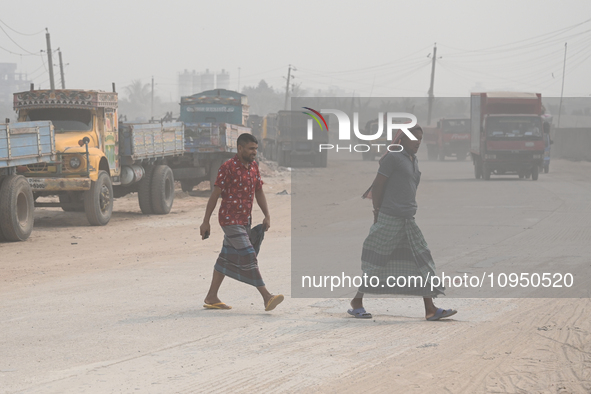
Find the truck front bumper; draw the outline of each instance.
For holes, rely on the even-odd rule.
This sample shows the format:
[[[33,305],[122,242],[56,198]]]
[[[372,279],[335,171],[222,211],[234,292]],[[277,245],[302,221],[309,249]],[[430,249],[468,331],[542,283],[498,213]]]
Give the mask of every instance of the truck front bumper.
[[[89,190],[91,186],[91,180],[88,178],[56,178],[50,177],[44,178],[32,177],[28,177],[27,180],[33,191],[82,191]]]

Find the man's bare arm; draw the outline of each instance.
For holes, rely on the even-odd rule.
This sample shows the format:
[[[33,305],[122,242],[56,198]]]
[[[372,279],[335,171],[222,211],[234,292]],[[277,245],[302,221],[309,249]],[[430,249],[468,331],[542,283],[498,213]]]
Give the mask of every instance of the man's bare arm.
[[[372,188],[372,201],[374,210],[379,210],[381,207],[383,199],[385,188],[388,178],[382,174],[378,173],[373,183]]]
[[[388,178],[382,174],[378,173],[372,185],[372,202],[374,210],[374,223],[378,222],[377,221],[378,214],[382,204],[385,188]]]
[[[206,206],[206,210],[202,225],[200,227],[200,234],[202,237],[202,239],[206,239],[205,234],[209,235],[210,231],[210,218],[217,204],[217,200],[218,200],[220,196],[222,191],[220,187],[214,185],[214,188]]]
[[[266,232],[270,227],[270,215],[265,195],[262,188],[256,191],[255,192],[255,196],[257,203],[259,206],[265,217],[263,221],[263,223]]]

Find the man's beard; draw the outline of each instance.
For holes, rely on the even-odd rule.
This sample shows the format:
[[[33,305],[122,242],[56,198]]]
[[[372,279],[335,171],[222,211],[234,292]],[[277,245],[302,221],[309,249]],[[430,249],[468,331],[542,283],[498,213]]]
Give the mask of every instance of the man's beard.
[[[251,158],[250,154],[246,155],[243,154],[242,156],[242,160],[246,162],[250,163],[254,161],[254,158]]]

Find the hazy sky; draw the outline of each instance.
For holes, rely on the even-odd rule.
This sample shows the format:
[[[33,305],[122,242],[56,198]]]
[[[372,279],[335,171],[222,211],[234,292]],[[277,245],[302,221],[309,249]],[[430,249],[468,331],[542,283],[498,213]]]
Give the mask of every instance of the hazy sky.
[[[25,35],[50,29],[53,50],[61,47],[64,61],[66,86],[70,88],[110,90],[113,81],[120,92],[136,78],[147,84],[154,75],[157,94],[165,100],[177,100],[177,77],[182,70],[215,71],[228,70],[232,89],[255,84],[263,78],[273,87],[284,89],[288,64],[296,66],[294,82],[311,91],[337,86],[349,94],[368,96],[426,96],[431,69],[429,55],[436,41],[438,46],[435,85],[435,96],[467,96],[472,89],[536,91],[546,96],[560,96],[564,44],[568,41],[565,96],[590,96],[591,92],[591,0],[556,1],[522,0],[485,2],[471,0],[449,1],[254,1],[55,0],[51,1],[3,0],[1,9],[0,62],[18,63],[18,71],[29,73],[37,87],[49,88],[48,76],[40,56],[22,56],[9,53],[39,53],[45,46],[45,34]],[[59,69],[55,67],[56,84],[59,84]]]

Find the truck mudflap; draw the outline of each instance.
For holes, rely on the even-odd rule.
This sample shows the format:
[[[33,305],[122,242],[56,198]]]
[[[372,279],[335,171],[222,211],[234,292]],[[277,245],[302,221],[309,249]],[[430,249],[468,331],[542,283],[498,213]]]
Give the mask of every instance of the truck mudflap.
[[[34,178],[30,177],[26,179],[34,192],[39,191],[82,191],[89,190],[91,186],[91,179],[87,178]]]

